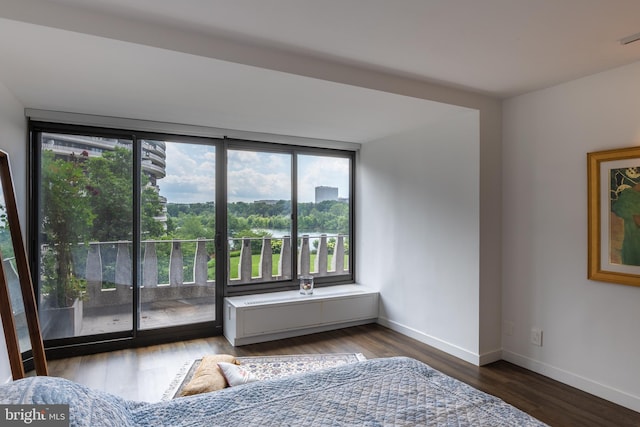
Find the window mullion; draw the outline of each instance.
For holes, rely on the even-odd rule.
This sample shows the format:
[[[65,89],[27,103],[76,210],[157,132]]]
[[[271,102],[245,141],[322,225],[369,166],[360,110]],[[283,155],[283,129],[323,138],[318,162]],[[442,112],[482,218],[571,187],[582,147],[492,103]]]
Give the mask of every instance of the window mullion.
[[[229,255],[229,247],[227,237],[227,218],[228,214],[227,209],[228,198],[227,191],[228,182],[227,175],[227,160],[228,140],[225,138],[222,143],[216,146],[220,148],[216,156],[216,225],[216,240],[215,244],[216,248],[216,292],[220,295],[226,295],[228,290],[227,284],[228,280],[227,262]],[[219,316],[222,316],[222,303],[219,304]]]
[[[298,256],[298,171],[297,173],[298,168],[297,153],[293,152],[291,157],[292,161],[291,186],[292,190],[291,203],[292,220],[291,235],[291,248],[292,282],[295,283],[298,277],[298,264],[297,260]]]
[[[140,282],[141,284],[140,269],[141,239],[141,148],[141,144],[136,135],[132,135],[133,147],[133,175],[132,179],[133,183],[133,217],[131,259],[133,287],[132,303],[133,305],[133,337],[137,336],[140,318]]]

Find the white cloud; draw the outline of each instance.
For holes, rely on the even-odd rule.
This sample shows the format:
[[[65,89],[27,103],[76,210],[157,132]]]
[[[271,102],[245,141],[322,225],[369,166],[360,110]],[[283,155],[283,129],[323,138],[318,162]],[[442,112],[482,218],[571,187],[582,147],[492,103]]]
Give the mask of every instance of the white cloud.
[[[298,181],[299,201],[304,202],[311,202],[315,200],[315,187],[322,186],[337,187],[339,190],[339,197],[344,198],[350,197],[349,190],[349,159],[332,157],[302,155],[298,157]]]
[[[214,147],[202,145],[166,142],[166,177],[158,181],[161,195],[167,198],[170,203],[187,203],[206,202],[215,200],[215,151]]]
[[[228,157],[228,201],[249,201],[269,199],[280,200],[291,200],[291,177],[290,172],[291,156],[287,154],[275,153],[260,153],[248,151],[230,150]]]
[[[291,200],[291,155],[284,153],[268,153],[239,150],[229,150],[228,155],[228,201],[250,201],[267,199],[284,200]],[[214,147],[203,145],[167,142],[166,177],[158,181],[161,195],[166,196],[169,202],[180,203],[207,202],[215,200],[215,161],[216,155]],[[321,186],[339,187],[339,197],[349,197],[349,160],[345,158],[303,155],[299,157],[298,169],[299,181],[298,186],[300,202],[312,202],[315,198],[315,187]]]

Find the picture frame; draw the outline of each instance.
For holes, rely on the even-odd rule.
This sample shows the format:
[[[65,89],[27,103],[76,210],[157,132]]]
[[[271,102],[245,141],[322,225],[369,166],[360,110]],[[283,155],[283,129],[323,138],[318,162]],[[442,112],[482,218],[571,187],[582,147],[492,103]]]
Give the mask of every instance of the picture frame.
[[[588,279],[631,286],[640,286],[640,146],[587,153],[588,197]]]

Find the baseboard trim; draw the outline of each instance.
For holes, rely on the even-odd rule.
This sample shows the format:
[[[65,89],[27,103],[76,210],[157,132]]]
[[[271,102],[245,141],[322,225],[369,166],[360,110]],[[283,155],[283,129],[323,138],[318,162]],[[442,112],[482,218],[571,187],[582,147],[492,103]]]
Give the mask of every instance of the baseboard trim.
[[[486,355],[480,355],[472,352],[453,344],[447,342],[397,322],[384,317],[379,317],[377,322],[381,325],[433,347],[472,364],[479,366],[482,364],[491,363],[486,360],[497,361],[500,357],[496,358],[496,351],[490,353]]]
[[[452,355],[477,366],[483,365],[500,360],[504,360],[578,389],[640,413],[640,397],[628,393],[570,372],[510,351],[499,349],[479,355],[455,345],[384,317],[379,317],[377,322],[381,325]]]
[[[489,364],[497,361],[502,360],[502,349],[497,349],[490,352],[487,352],[480,355],[479,361],[479,365],[481,366]]]
[[[502,359],[514,364],[545,376],[599,397],[630,409],[640,412],[640,397],[625,392],[562,369],[553,366],[507,350],[502,350]]]
[[[357,326],[376,322],[376,319],[365,319],[363,320],[335,324],[331,324],[315,327],[298,329],[294,330],[259,335],[246,337],[241,337],[233,339],[226,337],[232,346],[240,346],[277,340],[307,335],[317,333]]]

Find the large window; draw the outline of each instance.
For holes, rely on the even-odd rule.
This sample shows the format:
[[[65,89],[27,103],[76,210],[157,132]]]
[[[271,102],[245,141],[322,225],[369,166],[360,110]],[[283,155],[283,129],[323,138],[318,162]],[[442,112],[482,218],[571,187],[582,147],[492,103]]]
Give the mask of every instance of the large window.
[[[291,206],[292,194],[292,154],[286,153],[230,149],[226,152],[228,158],[227,167],[227,239],[229,246],[228,285],[235,286],[291,280],[292,210]]]
[[[351,233],[350,208],[351,159],[343,156],[330,156],[318,154],[310,155],[298,154],[298,201],[297,206],[298,230],[297,234],[298,246],[299,273],[306,275],[311,274],[319,278],[329,276],[341,276],[349,273],[349,246]]]
[[[292,286],[300,275],[313,275],[317,285],[343,283],[353,280],[349,243],[352,232],[352,211],[351,198],[353,158],[350,153],[297,147],[286,147],[234,141],[227,151],[227,227],[226,232],[229,254],[227,281],[228,293],[254,291]]]
[[[223,295],[296,289],[299,275],[314,275],[318,286],[353,282],[353,152],[229,139],[201,138],[34,122],[31,126],[32,144],[32,234],[33,271],[45,343],[60,347],[124,338],[135,339],[162,336],[208,335],[221,331]]]

